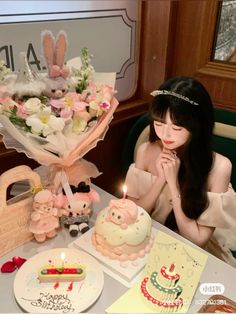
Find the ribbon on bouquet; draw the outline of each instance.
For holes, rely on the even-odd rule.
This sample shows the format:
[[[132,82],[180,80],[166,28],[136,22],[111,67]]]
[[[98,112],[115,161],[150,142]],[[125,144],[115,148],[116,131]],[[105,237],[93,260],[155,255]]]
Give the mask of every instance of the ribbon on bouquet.
[[[54,187],[57,187],[62,186],[64,190],[71,208],[72,210],[76,212],[76,203],[77,203],[75,199],[74,198],[72,191],[70,187],[68,177],[65,171],[62,169],[56,173],[56,175],[54,179]]]
[[[95,178],[99,176],[101,174],[95,164],[86,160],[82,158],[80,158],[71,165],[69,166],[64,166],[60,164],[54,164],[49,167],[48,181],[50,182],[54,182],[55,187],[55,191],[56,193],[60,185],[60,183],[57,179],[55,182],[54,178],[63,170],[66,174],[68,178],[69,184],[72,185],[77,186],[80,182],[85,181],[86,181],[91,178]]]

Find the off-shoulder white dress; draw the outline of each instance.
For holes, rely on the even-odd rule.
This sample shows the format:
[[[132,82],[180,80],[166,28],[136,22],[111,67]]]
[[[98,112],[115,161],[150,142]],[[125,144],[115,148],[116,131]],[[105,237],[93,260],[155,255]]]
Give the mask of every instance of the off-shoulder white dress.
[[[236,250],[236,194],[230,184],[227,192],[223,193],[218,193],[208,192],[209,206],[201,215],[198,219],[197,222],[202,225],[214,227],[216,228],[211,238],[208,242],[204,249],[233,266],[236,267],[236,260],[233,256],[230,250]],[[154,183],[156,177],[150,173],[135,167],[135,164],[131,164],[127,173],[126,179],[126,183],[128,187],[128,191],[127,195],[134,198],[138,198],[146,193]],[[166,184],[156,203],[155,208],[151,214],[152,218],[161,223],[164,224],[167,217],[172,209],[172,205],[170,192],[168,187]]]

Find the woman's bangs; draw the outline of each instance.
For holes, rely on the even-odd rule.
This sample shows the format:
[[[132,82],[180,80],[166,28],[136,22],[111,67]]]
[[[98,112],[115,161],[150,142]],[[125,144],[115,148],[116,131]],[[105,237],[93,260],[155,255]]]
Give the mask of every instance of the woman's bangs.
[[[169,104],[166,98],[168,97],[159,96],[158,98],[153,101],[155,101],[155,105],[152,105],[150,111],[150,115],[152,120],[157,121],[165,121],[166,114],[169,108]]]
[[[182,113],[182,112],[180,113],[179,109],[176,109],[176,105],[175,107],[171,107],[169,108],[170,118],[173,124],[178,125],[176,126],[186,127],[187,124],[188,126],[188,122],[189,116]]]

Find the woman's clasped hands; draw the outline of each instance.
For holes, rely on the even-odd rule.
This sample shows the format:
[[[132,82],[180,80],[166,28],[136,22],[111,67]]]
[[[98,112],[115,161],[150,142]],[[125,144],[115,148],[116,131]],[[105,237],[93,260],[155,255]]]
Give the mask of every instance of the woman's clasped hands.
[[[156,161],[156,166],[158,173],[159,178],[164,180],[170,186],[172,186],[177,183],[178,179],[178,175],[180,164],[180,160],[174,150],[170,150],[164,147],[161,153],[158,157]]]

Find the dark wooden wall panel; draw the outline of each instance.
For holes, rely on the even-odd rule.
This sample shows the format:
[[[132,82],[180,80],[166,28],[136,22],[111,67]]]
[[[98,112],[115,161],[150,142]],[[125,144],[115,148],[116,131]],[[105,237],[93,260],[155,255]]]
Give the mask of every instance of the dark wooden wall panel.
[[[99,171],[104,172],[98,177],[92,181],[99,186],[112,194],[116,194],[121,192],[121,187],[124,182],[124,177],[122,161],[122,155],[124,144],[128,133],[136,118],[128,120],[124,120],[123,122],[113,124],[109,129],[107,133],[104,141],[100,141],[95,149],[91,150],[84,158],[95,163],[99,170]]]
[[[168,76],[182,75],[193,76],[199,79],[205,85],[211,96],[215,106],[235,111],[236,109],[236,91],[235,87],[236,81],[236,66],[212,61],[211,58],[218,11],[219,1],[212,0],[204,1],[197,1],[192,0],[188,1],[172,1],[175,8],[175,22],[172,26],[172,33],[175,37],[174,42],[173,53],[169,60],[169,64],[171,64],[170,70]]]

